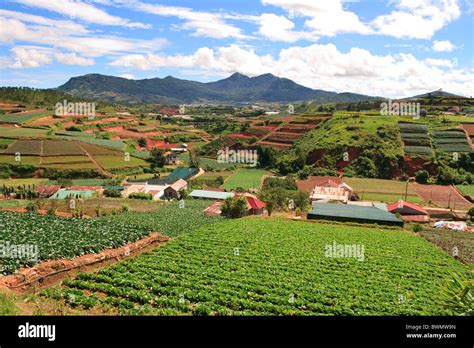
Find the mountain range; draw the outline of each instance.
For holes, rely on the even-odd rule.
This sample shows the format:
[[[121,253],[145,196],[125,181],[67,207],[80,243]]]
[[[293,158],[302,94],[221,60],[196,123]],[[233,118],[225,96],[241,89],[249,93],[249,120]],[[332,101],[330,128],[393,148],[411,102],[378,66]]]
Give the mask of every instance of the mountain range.
[[[111,102],[147,102],[170,103],[191,103],[195,102],[210,103],[239,104],[259,102],[293,102],[310,100],[318,103],[337,102],[357,102],[370,100],[375,98],[366,95],[351,93],[339,93],[312,89],[298,84],[287,78],[280,78],[270,74],[266,74],[255,77],[249,77],[235,72],[231,77],[213,82],[206,83],[175,78],[171,76],[163,78],[156,78],[137,80],[99,74],[89,74],[72,78],[66,83],[58,87],[57,90],[71,94],[76,97]]]

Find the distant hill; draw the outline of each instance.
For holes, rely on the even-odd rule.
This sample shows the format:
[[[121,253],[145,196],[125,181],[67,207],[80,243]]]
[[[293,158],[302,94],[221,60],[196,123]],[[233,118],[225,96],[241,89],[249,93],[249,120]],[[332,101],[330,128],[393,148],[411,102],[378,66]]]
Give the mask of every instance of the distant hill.
[[[113,102],[165,102],[174,103],[207,102],[230,103],[275,102],[292,102],[312,100],[318,103],[335,102],[358,102],[373,99],[373,97],[352,93],[340,93],[317,90],[302,86],[286,78],[280,78],[270,74],[266,74],[252,78],[241,74],[236,73],[226,79],[207,83],[178,79],[170,76],[163,78],[157,78],[138,80],[131,80],[123,78],[98,74],[90,74],[72,78],[65,84],[57,88],[58,91],[69,93],[77,97]]]
[[[432,97],[450,97],[465,98],[465,97],[450,93],[440,90],[436,90],[438,91],[434,91],[419,95],[408,98],[409,99],[427,98]]]

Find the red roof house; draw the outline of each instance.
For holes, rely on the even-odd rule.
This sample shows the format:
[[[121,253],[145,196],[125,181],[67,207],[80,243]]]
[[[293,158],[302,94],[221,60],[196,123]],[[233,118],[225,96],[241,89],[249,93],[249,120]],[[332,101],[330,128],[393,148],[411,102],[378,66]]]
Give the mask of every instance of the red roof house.
[[[420,222],[429,222],[429,214],[424,208],[420,206],[403,200],[398,201],[387,205],[387,210],[392,213],[399,213],[401,219],[405,221]]]
[[[36,192],[38,193],[41,198],[47,198],[53,195],[58,192],[61,188],[61,185],[38,185],[36,188]]]

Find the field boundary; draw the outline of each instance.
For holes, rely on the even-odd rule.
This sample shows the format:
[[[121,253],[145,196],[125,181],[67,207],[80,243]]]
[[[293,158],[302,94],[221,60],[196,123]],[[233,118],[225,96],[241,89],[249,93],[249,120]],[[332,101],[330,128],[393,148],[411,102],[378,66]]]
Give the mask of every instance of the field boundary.
[[[22,294],[39,290],[56,284],[68,277],[73,276],[80,272],[93,271],[108,265],[112,264],[129,257],[136,256],[145,251],[158,246],[172,239],[159,233],[153,232],[148,237],[115,249],[106,249],[98,253],[88,254],[72,259],[61,259],[42,262],[30,268],[21,268],[16,274],[0,277],[0,289],[5,288],[17,294]]]

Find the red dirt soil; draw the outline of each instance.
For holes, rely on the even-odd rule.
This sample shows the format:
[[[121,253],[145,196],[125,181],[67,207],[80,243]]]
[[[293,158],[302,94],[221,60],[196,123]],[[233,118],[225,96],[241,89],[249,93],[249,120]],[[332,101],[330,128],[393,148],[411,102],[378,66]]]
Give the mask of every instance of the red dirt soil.
[[[416,183],[413,183],[412,186],[416,193],[420,196],[426,201],[430,201],[434,204],[444,208],[448,206],[454,210],[457,209],[468,209],[474,206],[474,205],[465,199],[453,186],[431,185],[424,185]]]

